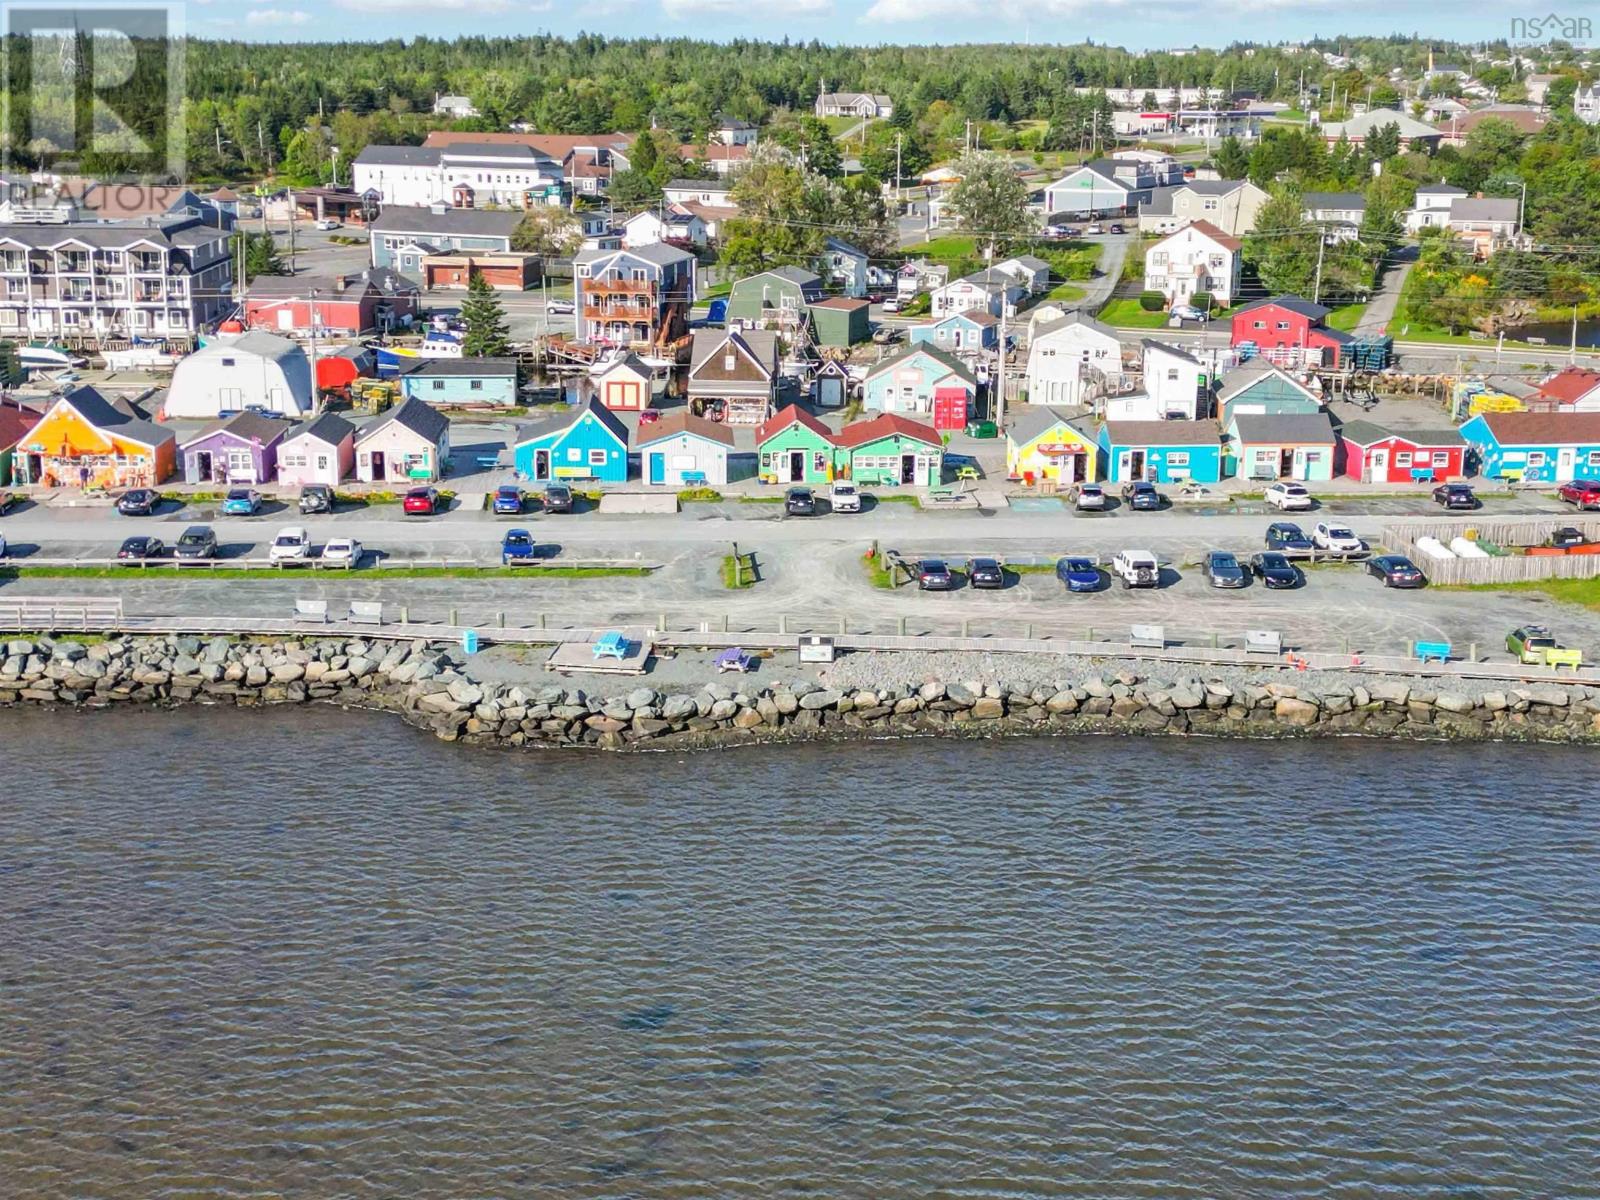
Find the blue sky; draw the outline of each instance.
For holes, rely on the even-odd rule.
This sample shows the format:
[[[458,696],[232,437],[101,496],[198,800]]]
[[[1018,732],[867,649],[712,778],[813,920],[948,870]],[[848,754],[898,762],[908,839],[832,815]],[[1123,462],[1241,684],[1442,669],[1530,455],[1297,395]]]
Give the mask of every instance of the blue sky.
[[[1417,33],[1446,40],[1471,40],[1507,36],[1513,15],[1541,15],[1549,9],[1479,0],[1424,4],[1411,0],[588,0],[214,0],[188,0],[188,25],[192,35],[260,40],[334,40],[400,36],[592,32],[620,36],[641,35],[817,39],[837,43],[1005,41],[1078,42],[1086,39],[1138,49],[1201,44],[1222,46],[1233,40],[1280,41],[1340,33]]]

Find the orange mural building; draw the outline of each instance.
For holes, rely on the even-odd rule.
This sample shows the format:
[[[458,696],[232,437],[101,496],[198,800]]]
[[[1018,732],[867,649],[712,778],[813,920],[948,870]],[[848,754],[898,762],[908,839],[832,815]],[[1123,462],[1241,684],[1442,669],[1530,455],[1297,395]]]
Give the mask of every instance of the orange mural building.
[[[13,476],[17,485],[83,488],[114,488],[157,485],[174,473],[176,461],[175,434],[151,422],[126,401],[110,402],[92,387],[82,386],[53,400],[40,419],[18,440],[13,456]]]

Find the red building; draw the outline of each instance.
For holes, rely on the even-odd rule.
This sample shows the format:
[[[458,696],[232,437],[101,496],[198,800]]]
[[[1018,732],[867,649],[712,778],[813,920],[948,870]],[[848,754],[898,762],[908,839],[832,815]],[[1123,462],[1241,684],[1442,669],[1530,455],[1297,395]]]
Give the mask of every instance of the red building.
[[[1336,471],[1359,482],[1409,484],[1428,480],[1435,482],[1464,477],[1467,444],[1457,429],[1392,429],[1373,422],[1358,420],[1347,423],[1339,429],[1340,441]]]
[[[389,268],[370,268],[353,275],[327,276],[259,276],[249,282],[244,305],[247,326],[285,334],[309,334],[314,326],[319,336],[359,336],[400,325],[406,316],[418,316],[420,296],[418,285]]]
[[[1296,296],[1281,296],[1249,304],[1231,317],[1231,345],[1236,349],[1248,343],[1263,357],[1279,365],[1339,367],[1343,348],[1352,340],[1348,334],[1326,327],[1324,323],[1330,309]]]
[[[1539,386],[1536,392],[1524,399],[1525,410],[1532,412],[1600,412],[1600,371],[1570,366],[1558,372]]]

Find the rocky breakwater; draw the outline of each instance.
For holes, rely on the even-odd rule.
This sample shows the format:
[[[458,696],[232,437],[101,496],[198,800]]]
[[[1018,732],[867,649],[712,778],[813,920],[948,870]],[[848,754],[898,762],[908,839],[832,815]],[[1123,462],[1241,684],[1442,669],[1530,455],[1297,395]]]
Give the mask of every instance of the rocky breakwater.
[[[1600,689],[1550,684],[1486,687],[1480,683],[1330,674],[1289,683],[1279,671],[1231,671],[1224,677],[1156,679],[1131,670],[1037,683],[889,681],[890,669],[876,688],[833,688],[813,680],[730,677],[687,690],[663,692],[642,682],[603,694],[543,678],[522,684],[473,680],[458,649],[436,644],[317,638],[264,642],[186,637],[123,637],[103,641],[40,637],[0,641],[0,705],[37,704],[102,708],[124,703],[245,705],[323,703],[391,711],[444,739],[510,746],[596,747],[601,749],[714,747],[746,742],[930,735],[978,736],[1098,732],[1263,737],[1348,735],[1569,741],[1600,740]]]

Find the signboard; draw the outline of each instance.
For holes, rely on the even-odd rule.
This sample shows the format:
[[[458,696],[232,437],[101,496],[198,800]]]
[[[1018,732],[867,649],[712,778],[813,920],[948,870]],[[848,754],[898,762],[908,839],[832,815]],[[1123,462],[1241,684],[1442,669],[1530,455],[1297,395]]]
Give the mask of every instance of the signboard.
[[[817,635],[809,635],[798,638],[798,661],[812,663],[831,663],[835,661],[835,646],[833,637]]]
[[[1078,455],[1086,452],[1083,446],[1076,444],[1052,443],[1042,443],[1036,447],[1036,452],[1041,455],[1054,457]]]

